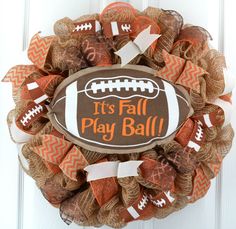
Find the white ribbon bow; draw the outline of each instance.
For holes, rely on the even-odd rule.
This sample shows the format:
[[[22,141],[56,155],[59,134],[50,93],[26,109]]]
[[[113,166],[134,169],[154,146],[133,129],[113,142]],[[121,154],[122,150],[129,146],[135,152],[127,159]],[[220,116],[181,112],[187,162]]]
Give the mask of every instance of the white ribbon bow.
[[[213,104],[220,107],[224,112],[224,120],[223,127],[224,127],[231,123],[232,118],[236,112],[235,111],[233,105],[229,102],[223,100],[219,98],[217,99],[213,102],[211,103]]]
[[[91,181],[96,180],[113,177],[121,178],[125,177],[134,176],[138,176],[137,170],[140,165],[141,165],[143,161],[136,161],[132,160],[134,161],[121,162],[117,161],[104,162],[90,165],[84,168],[84,170],[88,172],[87,179],[87,181]]]
[[[225,84],[224,93],[223,91],[222,95],[225,95],[233,91],[234,87],[236,86],[236,82],[234,74],[232,73],[230,69],[223,68],[225,69],[223,69],[224,75],[224,80]]]
[[[149,27],[145,29],[141,32],[138,35],[134,40],[135,41],[129,41],[128,43],[115,53],[116,55],[120,56],[121,60],[121,65],[122,67],[129,63],[132,59],[134,59],[137,55],[142,54],[151,46],[154,41],[158,39],[161,35],[157,34],[152,34],[150,33],[151,27],[150,25]]]

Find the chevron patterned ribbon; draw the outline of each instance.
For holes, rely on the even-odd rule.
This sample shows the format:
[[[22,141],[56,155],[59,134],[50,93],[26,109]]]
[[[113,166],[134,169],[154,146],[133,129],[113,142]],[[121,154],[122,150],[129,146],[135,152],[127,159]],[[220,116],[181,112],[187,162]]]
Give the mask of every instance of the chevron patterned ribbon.
[[[42,145],[34,147],[33,146],[33,151],[35,152],[41,157],[45,160],[54,164],[60,164],[64,158],[71,147],[73,145],[70,142],[60,138],[58,138],[52,135],[42,135]]]
[[[18,90],[26,78],[32,74],[33,73],[38,72],[38,68],[34,65],[19,65],[15,66],[9,70],[3,79],[2,82],[11,82],[13,86],[12,89],[13,97],[15,97],[17,93]]]
[[[52,43],[54,39],[54,36],[42,37],[40,37],[40,32],[39,32],[32,37],[29,47],[28,52],[28,57],[38,68],[43,69],[44,69],[46,61],[47,56]]]
[[[77,180],[77,171],[80,170],[81,170],[88,165],[88,163],[87,161],[80,150],[75,146],[73,146],[73,148],[69,151],[64,159],[60,164],[59,166],[60,168],[63,172],[65,174],[72,180],[78,181]]]
[[[199,167],[195,170],[196,174],[193,181],[193,188],[192,193],[190,197],[189,202],[192,203],[203,197],[206,194],[210,187],[211,182],[210,181],[205,174],[201,167]]]
[[[38,146],[32,147],[32,150],[36,153],[43,159],[46,166],[49,170],[55,174],[59,173],[61,171],[68,177],[72,180],[77,181],[77,171],[82,169],[88,165],[88,163],[86,159],[83,155],[81,151],[75,146],[72,147],[72,143],[62,138],[57,137],[53,135],[43,135],[42,138],[42,145]]]
[[[184,59],[174,55],[169,54],[167,51],[163,50],[163,57],[165,62],[165,66],[161,70],[156,73],[156,76],[167,80],[176,84],[178,84],[188,88],[197,91],[199,94],[200,90],[200,84],[199,79],[202,75],[207,74],[208,74],[205,70],[189,61],[184,60]]]

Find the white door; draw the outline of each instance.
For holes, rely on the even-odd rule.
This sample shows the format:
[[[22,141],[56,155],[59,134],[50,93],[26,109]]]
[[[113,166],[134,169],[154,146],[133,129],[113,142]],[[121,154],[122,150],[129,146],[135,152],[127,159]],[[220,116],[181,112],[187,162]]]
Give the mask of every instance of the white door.
[[[0,188],[1,200],[0,216],[1,214],[0,228],[9,229],[49,229],[80,228],[76,225],[68,226],[61,221],[58,210],[50,206],[42,196],[40,191],[36,187],[33,180],[23,173],[18,167],[17,152],[17,148],[10,140],[5,121],[6,113],[13,107],[13,103],[10,97],[10,85],[0,83],[0,122],[1,126],[0,131],[0,163],[1,184]],[[103,0],[4,0],[0,0],[0,72],[2,77],[10,67],[16,64],[22,64],[22,54],[28,44],[30,37],[37,32],[41,31],[45,34],[53,34],[52,26],[55,21],[66,16],[74,18],[84,14],[98,12],[102,10],[107,4],[114,1]],[[236,200],[235,196],[236,190],[236,153],[235,155],[236,148],[235,143],[230,153],[225,160],[222,173],[216,179],[212,181],[212,186],[206,197],[180,211],[173,214],[167,218],[162,220],[154,220],[147,222],[137,222],[130,224],[127,228],[167,229],[171,228],[180,229],[236,229]],[[138,0],[130,0],[133,6],[141,10],[149,6],[159,7],[165,9],[173,9],[178,11],[183,15],[185,22],[201,26],[207,29],[212,35],[214,39],[212,45],[224,52],[236,76],[236,64],[234,67],[236,56],[236,51],[235,38],[236,34],[235,27],[236,15],[234,11],[236,4],[234,0]],[[234,117],[233,124],[236,130],[236,120]],[[236,104],[236,96],[234,96],[234,101]]]

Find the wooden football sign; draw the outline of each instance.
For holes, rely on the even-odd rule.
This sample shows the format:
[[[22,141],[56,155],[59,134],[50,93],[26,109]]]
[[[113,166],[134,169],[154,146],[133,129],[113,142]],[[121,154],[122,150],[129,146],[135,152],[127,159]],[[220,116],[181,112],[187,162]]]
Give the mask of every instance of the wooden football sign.
[[[175,133],[183,123],[192,113],[192,109],[189,100],[188,94],[183,88],[172,84],[160,78],[154,76],[154,70],[143,66],[136,66],[128,65],[121,68],[120,65],[114,65],[110,67],[95,67],[86,69],[78,72],[64,80],[55,92],[54,97],[49,107],[49,117],[54,127],[74,143],[89,150],[104,153],[127,153],[140,152],[152,148],[157,144],[164,143],[167,139],[174,138]]]

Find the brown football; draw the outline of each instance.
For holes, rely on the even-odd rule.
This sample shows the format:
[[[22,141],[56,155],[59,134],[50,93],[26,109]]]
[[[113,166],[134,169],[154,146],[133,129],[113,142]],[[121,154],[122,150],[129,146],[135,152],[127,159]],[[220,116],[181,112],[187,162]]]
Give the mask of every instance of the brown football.
[[[104,153],[124,153],[141,152],[173,138],[175,133],[187,118],[192,114],[192,110],[189,99],[188,93],[181,87],[172,84],[160,78],[154,76],[154,70],[147,67],[128,65],[121,68],[120,65],[114,65],[110,67],[95,67],[86,69],[78,72],[64,80],[58,87],[49,106],[49,117],[54,127],[68,138],[72,142],[86,149]]]

